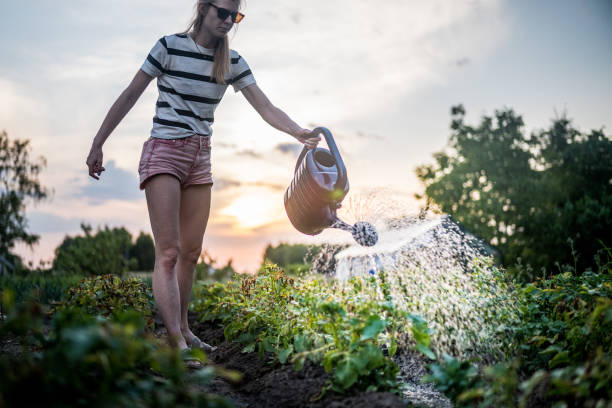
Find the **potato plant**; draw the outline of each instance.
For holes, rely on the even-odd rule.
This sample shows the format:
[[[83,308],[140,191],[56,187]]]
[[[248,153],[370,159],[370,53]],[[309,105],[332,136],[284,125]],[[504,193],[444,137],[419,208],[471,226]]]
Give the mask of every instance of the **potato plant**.
[[[137,311],[144,317],[147,323],[147,329],[151,331],[154,325],[152,317],[153,301],[150,289],[140,280],[136,278],[123,279],[115,275],[101,275],[83,279],[76,285],[68,290],[64,300],[53,309],[58,310],[73,307],[77,307],[92,315],[98,315],[107,317],[128,309]]]
[[[42,323],[49,318],[40,304],[34,302],[14,303],[14,293],[7,291],[2,294],[7,313],[0,322],[0,341],[7,337],[18,338],[23,347],[22,353],[1,353],[0,358],[0,407],[27,406],[68,407],[185,407],[228,408],[232,406],[226,399],[196,390],[196,386],[205,384],[217,376],[232,378],[235,374],[211,365],[191,373],[186,367],[178,351],[162,344],[146,331],[146,322],[141,314],[133,310],[118,311],[110,318],[89,314],[82,308],[72,306],[62,308],[55,313],[48,328]],[[192,357],[205,361],[206,357],[202,351],[192,350]]]
[[[235,279],[225,284],[203,285],[195,288],[192,304],[193,310],[201,316],[202,320],[217,321],[224,325],[226,340],[238,340],[244,345],[243,352],[258,351],[262,358],[266,352],[275,360],[281,363],[291,362],[298,371],[307,359],[320,363],[333,376],[326,389],[342,391],[352,387],[370,390],[391,390],[397,387],[396,376],[398,369],[391,357],[397,350],[399,344],[411,342],[424,353],[433,354],[429,348],[429,332],[423,319],[396,307],[391,296],[385,274],[381,273],[377,276],[354,278],[346,285],[322,278],[308,279],[295,279],[284,274],[283,270],[273,265],[266,265],[258,274]]]

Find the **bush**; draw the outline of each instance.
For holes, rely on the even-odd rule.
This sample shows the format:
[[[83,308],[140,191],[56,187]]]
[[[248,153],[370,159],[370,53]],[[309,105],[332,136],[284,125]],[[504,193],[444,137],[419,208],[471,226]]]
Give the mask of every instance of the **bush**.
[[[599,257],[598,272],[587,270],[579,276],[573,268],[566,267],[567,272],[517,288],[512,296],[519,298],[521,319],[508,333],[519,347],[515,361],[482,368],[476,376],[475,366],[467,362],[462,362],[449,357],[442,362],[429,365],[433,373],[428,378],[458,405],[490,407],[495,406],[516,406],[517,401],[521,407],[536,404],[561,406],[612,407],[612,262],[602,263]]]
[[[220,268],[215,267],[217,260],[212,258],[208,252],[204,251],[201,255],[198,263],[196,266],[194,277],[195,281],[202,281],[209,282],[213,281],[218,282],[225,282],[231,279],[236,273],[236,272],[232,265],[233,260],[229,259],[226,265]]]
[[[70,289],[65,299],[55,310],[61,310],[66,308],[77,307],[82,309],[90,315],[99,315],[105,317],[111,317],[122,311],[129,309],[136,311],[146,319],[148,328],[152,330],[154,325],[152,317],[153,303],[152,293],[148,286],[137,278],[122,279],[113,275],[103,275],[81,280],[77,286]]]
[[[0,280],[0,293],[10,289],[15,295],[16,301],[20,303],[29,299],[35,300],[43,304],[49,304],[55,301],[60,301],[64,299],[69,288],[77,284],[82,278],[81,276],[69,275],[61,275],[49,273],[32,273],[23,276],[15,275],[11,275],[3,276]]]
[[[550,279],[527,285],[521,291],[525,297],[523,309],[524,323],[515,330],[520,343],[524,360],[524,367],[531,373],[541,368],[550,369],[565,366],[572,362],[584,361],[592,357],[598,348],[605,348],[608,353],[612,344],[612,273],[600,273],[586,272],[579,277],[567,272]]]
[[[257,275],[236,277],[226,284],[200,285],[195,287],[192,303],[193,310],[200,314],[203,320],[219,321],[225,325],[224,333],[227,340],[236,340],[242,343],[244,352],[258,351],[262,358],[266,353],[280,363],[292,362],[297,370],[301,369],[307,359],[320,363],[332,377],[325,390],[343,391],[352,388],[371,390],[392,390],[397,388],[397,366],[390,357],[395,354],[400,341],[410,341],[420,351],[431,354],[429,348],[429,332],[425,323],[419,316],[410,314],[394,306],[384,273],[369,277],[355,278],[345,286],[338,282],[321,279],[305,280],[288,276],[276,265],[266,265]]]
[[[66,237],[62,243],[55,251],[56,256],[53,265],[53,269],[60,272],[85,275],[97,275],[110,274],[121,275],[127,271],[136,269],[138,260],[129,258],[129,252],[132,245],[130,233],[124,228],[112,228],[105,227],[92,234],[91,226],[81,224],[84,236]]]
[[[131,247],[129,251],[129,258],[137,260],[134,268],[139,271],[151,271],[154,269],[155,255],[155,250],[153,238],[148,234],[141,232],[140,233],[135,242]]]
[[[82,309],[68,307],[57,312],[51,322],[51,329],[47,335],[41,323],[45,317],[37,303],[26,303],[15,306],[6,291],[5,303],[10,304],[8,316],[0,325],[0,338],[9,334],[19,336],[25,347],[24,352],[18,355],[3,353],[0,357],[0,406],[99,407],[121,406],[140,407],[229,407],[230,403],[216,396],[196,391],[195,386],[206,383],[216,375],[226,375],[223,370],[209,367],[190,373],[185,367],[178,351],[158,343],[145,329],[146,324],[139,313],[132,311],[117,312],[113,321],[84,313]],[[205,355],[200,351],[192,351],[193,357],[205,360]]]
[[[306,264],[312,262],[312,259],[316,256],[320,248],[314,245],[291,244],[282,243],[274,247],[270,245],[267,246],[264,252],[264,262],[263,266],[266,262],[284,267],[290,264]]]

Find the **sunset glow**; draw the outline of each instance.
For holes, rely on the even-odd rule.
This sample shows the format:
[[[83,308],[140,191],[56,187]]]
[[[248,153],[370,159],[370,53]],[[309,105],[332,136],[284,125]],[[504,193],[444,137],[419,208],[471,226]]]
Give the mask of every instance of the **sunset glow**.
[[[220,211],[219,215],[223,217],[227,217],[233,222],[233,226],[238,233],[243,233],[248,232],[252,229],[283,220],[286,216],[282,204],[282,198],[279,194],[275,195],[267,191],[259,189],[246,189],[227,206]]]

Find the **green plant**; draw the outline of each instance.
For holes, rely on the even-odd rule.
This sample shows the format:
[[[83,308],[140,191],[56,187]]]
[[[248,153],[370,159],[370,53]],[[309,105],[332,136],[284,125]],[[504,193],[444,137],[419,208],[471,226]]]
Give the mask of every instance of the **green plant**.
[[[17,139],[10,141],[6,132],[2,131],[0,135],[0,275],[4,270],[5,262],[16,263],[17,257],[10,253],[16,243],[23,242],[30,247],[38,241],[38,236],[27,232],[27,220],[25,216],[25,205],[27,201],[38,202],[47,198],[49,191],[43,187],[38,177],[42,170],[46,165],[46,161],[43,156],[36,160],[32,160],[30,156],[30,141]]]
[[[489,116],[484,116],[477,125],[467,124],[465,107],[460,105],[451,107],[451,133],[447,151],[434,153],[435,165],[421,165],[416,171],[418,178],[423,182],[427,198],[470,230],[501,250],[510,267],[519,256],[525,264],[530,264],[537,273],[543,266],[550,274],[558,271],[557,265],[577,263],[581,271],[592,264],[593,255],[601,248],[599,240],[608,246],[612,245],[609,232],[612,227],[612,157],[612,139],[600,129],[584,133],[576,129],[567,117],[555,118],[549,128],[527,135],[522,117],[509,108],[502,109]],[[568,251],[567,238],[573,238],[574,248],[582,256],[576,260]],[[536,278],[528,275],[529,280]]]
[[[106,226],[93,233],[91,225],[81,224],[83,235],[74,237],[66,237],[62,243],[56,248],[53,269],[59,272],[86,275],[97,275],[110,274],[121,275],[130,270],[138,268],[138,259],[129,257],[132,246],[131,234],[124,228],[110,228]]]
[[[134,311],[117,312],[112,321],[98,316],[89,315],[79,308],[66,308],[58,311],[52,318],[49,331],[44,330],[43,322],[46,318],[42,308],[35,301],[15,305],[12,292],[4,292],[4,303],[9,305],[6,319],[0,322],[0,338],[10,335],[19,337],[24,347],[23,353],[17,354],[3,353],[0,357],[0,406],[38,406],[61,407],[75,406],[192,407],[231,407],[228,402],[216,396],[196,391],[194,387],[199,384],[205,384],[217,375],[235,379],[235,374],[209,366],[196,372],[190,372],[185,368],[178,351],[161,344],[145,331],[146,323],[140,314]],[[206,361],[203,352],[193,351],[193,357]]]
[[[516,343],[510,332],[519,320],[520,305],[515,290],[515,285],[509,282],[503,271],[496,267],[489,258],[481,259],[474,258],[466,270],[462,266],[455,265],[444,268],[431,268],[427,270],[412,268],[387,271],[384,276],[396,309],[421,316],[429,329],[430,342],[427,346],[438,355],[445,353],[461,359],[478,358],[486,356],[487,362],[499,361],[511,355],[517,347]],[[383,275],[376,274],[381,280]]]
[[[216,267],[217,261],[206,251],[201,254],[195,270],[195,280],[200,281],[209,282],[213,281],[218,282],[225,282],[231,279],[236,272],[232,265],[233,261],[232,258],[228,260],[226,265],[222,267]]]
[[[352,387],[370,390],[391,390],[397,387],[397,367],[390,357],[396,352],[399,340],[412,334],[411,340],[420,350],[429,350],[429,332],[424,321],[397,308],[393,302],[385,274],[381,273],[378,277],[355,278],[345,285],[340,283],[323,279],[300,279],[287,276],[281,268],[268,264],[256,275],[237,278],[225,284],[201,285],[195,288],[192,304],[193,310],[199,313],[203,320],[220,321],[225,327],[224,333],[228,340],[237,340],[244,345],[243,352],[258,351],[262,357],[267,353],[273,360],[281,363],[292,362],[296,369],[301,369],[307,359],[320,363],[332,376],[325,390],[343,391]]]
[[[578,276],[572,266],[565,268],[567,272],[515,288],[512,295],[519,299],[521,319],[503,330],[511,339],[510,344],[518,345],[518,353],[511,361],[483,367],[479,370],[468,361],[461,361],[449,356],[444,362],[430,365],[432,372],[427,378],[458,405],[489,407],[508,406],[528,406],[532,400],[556,406],[607,407],[612,405],[612,264],[608,250],[607,262],[600,256],[597,272],[587,271]]]
[[[134,243],[129,250],[129,258],[134,258],[137,264],[133,265],[136,270],[141,271],[152,271],[154,267],[155,257],[155,250],[153,238],[148,233],[140,232]]]
[[[320,251],[320,247],[312,245],[279,243],[277,246],[268,245],[264,251],[262,267],[265,267],[266,263],[275,264],[281,267],[285,268],[289,265],[294,264],[306,265],[311,263],[312,261]],[[289,273],[287,269],[285,273]]]
[[[444,354],[441,362],[433,363],[428,366],[431,372],[423,378],[423,382],[431,382],[435,384],[436,388],[442,392],[454,402],[458,402],[460,407],[467,396],[467,392],[478,385],[479,381],[479,375],[477,366],[470,361],[460,361],[454,357]]]
[[[150,288],[145,284],[136,278],[121,279],[120,277],[112,275],[102,275],[81,280],[77,286],[70,288],[66,297],[55,309],[60,310],[67,308],[77,307],[92,315],[98,315],[106,317],[112,316],[127,309],[131,309],[139,313],[146,319],[148,328],[152,330],[154,324],[152,318],[153,300]]]
[[[60,301],[64,299],[69,288],[77,284],[82,278],[81,276],[69,275],[60,275],[52,273],[39,273],[31,273],[22,276],[18,275],[11,275],[3,276],[0,280],[0,292],[7,290],[14,291],[16,302],[20,303],[29,299],[33,299],[43,304],[49,304],[55,301]]]
[[[588,271],[580,276],[576,276],[569,272],[557,275],[550,279],[527,285],[521,290],[524,297],[523,316],[523,324],[515,328],[515,334],[519,340],[524,358],[524,367],[531,373],[541,368],[550,369],[566,366],[576,361],[584,361],[600,347],[605,347],[609,353],[612,342],[612,273],[596,273]]]

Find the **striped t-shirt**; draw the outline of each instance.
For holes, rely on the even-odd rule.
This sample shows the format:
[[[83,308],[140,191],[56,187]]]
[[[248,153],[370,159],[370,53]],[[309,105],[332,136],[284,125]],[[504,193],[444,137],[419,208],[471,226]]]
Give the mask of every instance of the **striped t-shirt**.
[[[196,134],[212,135],[211,126],[214,120],[214,112],[230,83],[236,92],[256,82],[246,61],[234,50],[230,51],[231,60],[229,72],[226,74],[225,85],[218,84],[212,76],[214,50],[201,47],[187,34],[174,34],[162,38],[155,44],[141,68],[146,73],[156,78],[159,93],[151,136],[158,138],[170,139],[186,137]]]

